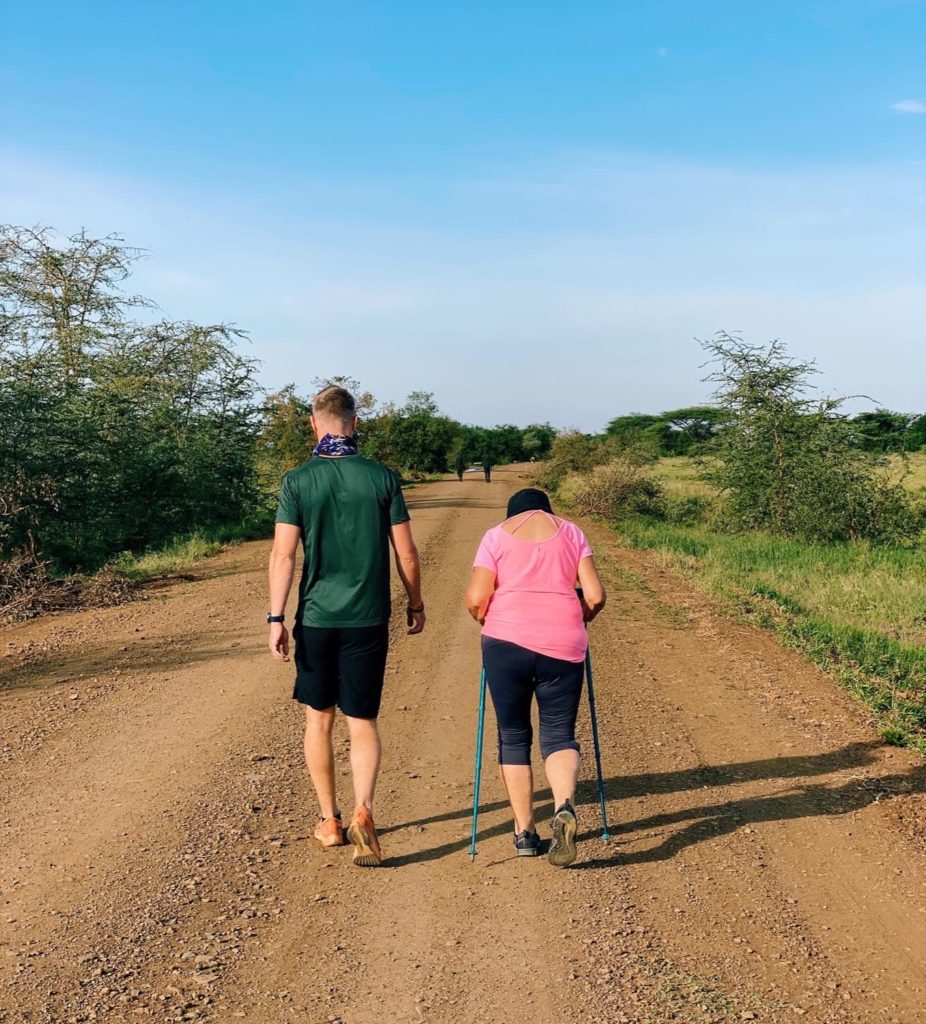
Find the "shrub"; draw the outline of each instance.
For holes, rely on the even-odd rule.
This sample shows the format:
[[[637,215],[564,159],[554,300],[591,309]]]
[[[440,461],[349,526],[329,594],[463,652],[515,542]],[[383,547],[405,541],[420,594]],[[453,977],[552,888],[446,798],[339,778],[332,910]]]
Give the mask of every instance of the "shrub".
[[[711,498],[701,495],[688,495],[678,496],[666,494],[661,504],[661,515],[667,522],[679,525],[695,525],[708,520],[714,511],[715,504]]]
[[[548,457],[538,471],[536,481],[539,486],[549,490],[555,490],[570,473],[585,473],[606,460],[607,452],[601,442],[577,430],[571,430],[560,434],[553,440]]]
[[[134,594],[135,584],[116,570],[105,568],[94,575],[74,574],[64,577],[52,576],[46,563],[41,562],[28,555],[18,555],[0,562],[0,624],[24,620],[47,613],[80,606],[105,607],[124,603]]]
[[[707,378],[717,385],[715,396],[726,411],[724,426],[714,437],[707,477],[722,491],[722,519],[731,529],[766,529],[787,536],[826,541],[866,539],[878,543],[897,543],[917,539],[923,527],[922,516],[900,482],[885,475],[876,456],[858,449],[850,422],[839,412],[843,400],[827,398],[815,402],[805,396],[814,366],[789,359],[783,345],[776,341],[765,348],[749,345],[725,333],[704,346],[713,356],[718,369]]]
[[[661,515],[665,498],[662,486],[640,466],[625,458],[619,457],[587,474],[579,490],[573,495],[572,504],[576,512],[583,515],[595,514],[614,522],[632,514]]]

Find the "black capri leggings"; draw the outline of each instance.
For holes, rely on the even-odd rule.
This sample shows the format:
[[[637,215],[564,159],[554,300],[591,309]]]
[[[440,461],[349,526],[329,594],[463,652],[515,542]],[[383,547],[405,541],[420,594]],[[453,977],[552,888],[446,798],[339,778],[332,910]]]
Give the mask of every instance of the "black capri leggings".
[[[541,753],[544,759],[558,751],[567,749],[580,750],[574,734],[584,674],[584,662],[575,663],[546,656],[512,643],[488,637],[482,637],[483,663],[497,718],[499,735],[499,764],[530,765],[532,736],[531,709],[532,697],[536,694],[539,709]]]

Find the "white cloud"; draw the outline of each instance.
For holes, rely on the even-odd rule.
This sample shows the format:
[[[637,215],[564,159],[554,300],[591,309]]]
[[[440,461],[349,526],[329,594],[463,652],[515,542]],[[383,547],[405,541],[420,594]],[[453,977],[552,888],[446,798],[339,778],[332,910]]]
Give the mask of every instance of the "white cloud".
[[[926,114],[926,102],[912,99],[907,99],[896,102],[892,105],[892,109],[902,113],[919,114]]]

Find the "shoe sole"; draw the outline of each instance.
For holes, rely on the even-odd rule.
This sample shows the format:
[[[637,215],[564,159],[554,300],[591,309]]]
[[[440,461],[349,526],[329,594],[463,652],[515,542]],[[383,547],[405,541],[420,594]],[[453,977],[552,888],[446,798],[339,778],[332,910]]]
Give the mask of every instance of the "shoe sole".
[[[540,852],[536,847],[532,849],[517,849],[516,852],[518,857],[534,857],[538,856]]]
[[[567,811],[562,811],[555,815],[552,825],[553,839],[548,855],[549,864],[560,867],[568,866],[576,859],[577,853],[575,837],[577,829],[576,819],[574,815]]]
[[[315,834],[314,839],[320,843],[323,848],[329,848],[340,847],[346,845],[346,842],[342,836],[338,838],[329,837],[325,837]]]
[[[348,838],[354,844],[353,863],[358,866],[379,866],[382,861],[381,853],[378,853],[372,844],[371,836],[363,826],[358,824],[352,824],[348,829]]]

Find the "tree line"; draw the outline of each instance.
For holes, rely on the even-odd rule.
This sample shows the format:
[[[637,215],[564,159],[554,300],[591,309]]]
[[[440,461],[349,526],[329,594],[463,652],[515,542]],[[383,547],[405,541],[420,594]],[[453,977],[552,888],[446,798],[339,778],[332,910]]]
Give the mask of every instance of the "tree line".
[[[706,450],[729,421],[729,411],[722,404],[689,406],[656,414],[632,413],[614,418],[606,426],[603,436],[614,440],[624,446],[639,445],[658,456],[694,455]],[[847,442],[853,447],[865,452],[880,454],[915,452],[926,448],[926,413],[901,413],[881,408],[849,416],[831,409],[830,414],[845,421]]]
[[[309,423],[310,401],[292,385],[268,395],[257,381],[258,361],[241,353],[247,335],[230,323],[202,324],[164,319],[151,301],[124,289],[143,251],[128,247],[120,237],[92,238],[82,231],[61,241],[47,228],[0,227],[0,544],[0,561],[47,566],[57,573],[97,569],[118,553],[148,549],[184,533],[248,522],[263,528],[272,520],[273,499],[283,474],[309,457],[314,441]],[[402,405],[381,404],[352,381],[362,406],[361,450],[408,475],[446,471],[459,459],[504,462],[545,456],[556,432],[547,424],[487,428],[461,424],[441,414],[430,394],[414,391]]]
[[[142,253],[116,236],[95,239],[81,232],[59,241],[48,228],[0,227],[0,563],[13,559],[63,572],[94,570],[121,552],[144,550],[191,531],[251,523],[258,532],[272,521],[273,500],[283,474],[309,457],[313,446],[310,397],[327,379],[265,392],[257,381],[258,361],[242,354],[247,335],[229,323],[203,324],[165,319],[150,300],[130,293],[124,287]],[[715,404],[615,418],[599,436],[557,431],[547,423],[485,427],[461,423],[441,412],[432,394],[415,390],[401,403],[382,403],[350,378],[333,379],[354,391],[360,404],[359,450],[413,478],[479,462],[546,461],[545,476],[553,485],[567,472],[584,470],[616,456],[635,462],[659,456],[713,452],[729,474],[716,482],[731,498],[726,507],[745,527],[769,525],[800,532],[788,510],[800,494],[808,517],[826,496],[834,519],[851,508],[850,522],[832,530],[819,524],[812,531],[835,536],[874,535],[874,522],[894,521],[887,506],[907,507],[894,487],[874,493],[867,485],[871,458],[923,446],[926,418],[879,410],[847,418],[836,403],[815,406],[798,396],[812,368],[791,363],[775,348],[766,367],[757,351],[729,339],[713,351],[723,366],[746,360],[740,368],[766,400],[759,406],[732,388],[718,387]],[[747,509],[732,499],[753,486]],[[818,452],[812,473],[806,469],[812,452]],[[893,531],[910,536],[911,527]]]
[[[885,545],[918,543],[926,526],[926,503],[902,486],[907,464],[902,454],[915,446],[925,417],[905,417],[880,411],[853,417],[843,414],[844,398],[811,398],[815,365],[791,358],[782,342],[756,345],[722,332],[703,345],[712,367],[706,380],[714,385],[714,405],[675,410],[658,417],[637,415],[616,418],[601,436],[569,432],[557,436],[539,477],[543,484],[558,491],[578,511],[617,521],[633,516],[693,525],[704,524],[726,532],[762,531],[800,539],[829,542],[864,541]],[[646,468],[661,455],[692,454],[704,480],[712,484],[712,495],[671,495]]]
[[[549,423],[541,423],[520,427],[511,424],[487,427],[464,424],[442,413],[432,393],[414,390],[403,403],[380,403],[352,377],[314,378],[310,390],[312,394],[329,384],[344,386],[356,396],[359,411],[358,438],[360,453],[390,466],[409,478],[447,472],[461,463],[468,466],[488,460],[493,465],[541,459],[547,455],[557,432]],[[312,399],[299,393],[295,384],[291,384],[268,395],[262,407],[262,424],[258,439],[259,463],[263,477],[269,486],[278,485],[281,474],[309,458],[315,441],[310,422]]]

